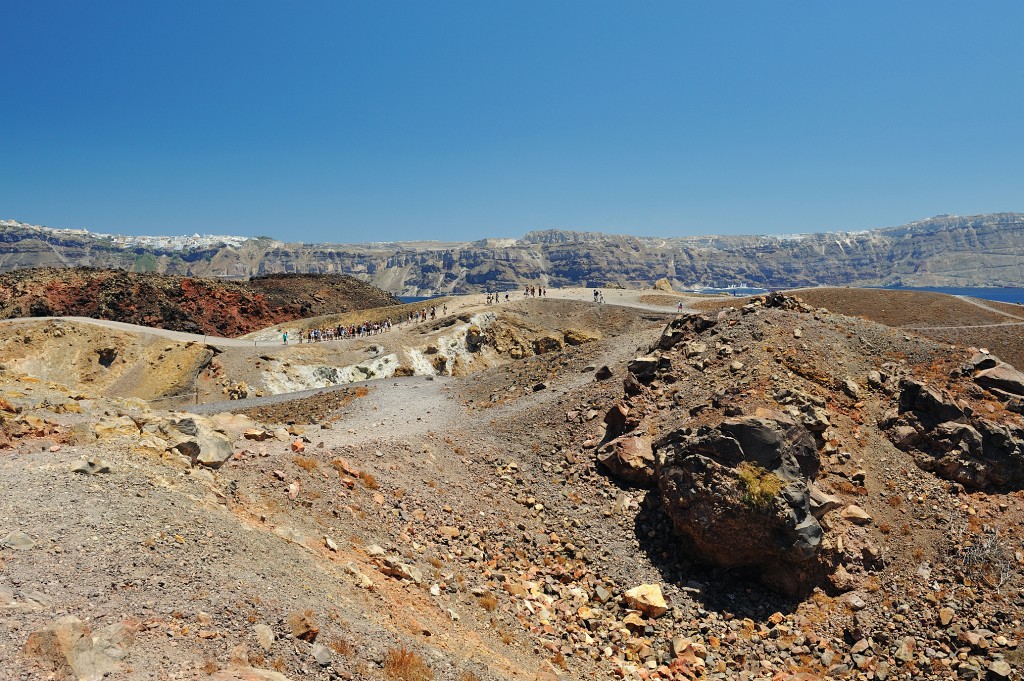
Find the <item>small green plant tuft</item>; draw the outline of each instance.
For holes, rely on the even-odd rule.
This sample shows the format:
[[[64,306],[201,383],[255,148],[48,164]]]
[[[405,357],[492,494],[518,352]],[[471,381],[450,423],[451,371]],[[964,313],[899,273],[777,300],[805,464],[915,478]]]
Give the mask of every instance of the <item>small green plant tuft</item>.
[[[739,481],[744,490],[744,501],[753,508],[760,510],[766,510],[776,495],[785,487],[783,481],[775,474],[751,462],[743,461],[737,467]]]

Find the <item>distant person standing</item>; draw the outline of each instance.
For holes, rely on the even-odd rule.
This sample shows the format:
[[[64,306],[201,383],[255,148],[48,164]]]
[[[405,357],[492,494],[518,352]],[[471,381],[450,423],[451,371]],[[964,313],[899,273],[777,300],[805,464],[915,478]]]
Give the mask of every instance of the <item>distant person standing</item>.
[[[284,346],[288,344],[288,331],[284,330],[282,334],[283,342]]]

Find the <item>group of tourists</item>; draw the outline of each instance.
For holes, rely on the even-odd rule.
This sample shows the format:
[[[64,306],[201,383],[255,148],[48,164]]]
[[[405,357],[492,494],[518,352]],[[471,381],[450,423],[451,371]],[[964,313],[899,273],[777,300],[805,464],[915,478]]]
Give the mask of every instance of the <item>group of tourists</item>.
[[[408,316],[408,321],[411,323],[417,323],[436,319],[437,315],[437,309],[436,305],[432,305],[429,309],[425,307],[417,311],[411,311]],[[447,305],[443,303],[442,311],[442,315],[447,314]]]
[[[593,293],[593,298],[595,303],[604,303],[605,301],[604,294],[599,289],[595,289]]]
[[[342,325],[309,329],[298,333],[298,342],[312,343],[355,338],[359,338],[382,334],[392,330],[393,323],[390,317],[381,322],[366,321],[360,324]],[[408,312],[407,322],[411,324],[423,322],[436,319],[438,314],[437,305]],[[283,344],[287,345],[291,336],[289,331],[283,329],[282,334]],[[447,314],[447,304],[442,305],[441,315]]]
[[[546,295],[546,288],[528,285],[524,287],[524,297],[533,297],[542,296],[542,297]]]
[[[356,338],[376,335],[390,331],[393,325],[391,319],[389,318],[381,322],[374,322],[366,321],[360,324],[340,325],[333,327],[322,327],[310,329],[300,333],[298,337],[301,344],[304,340],[308,343],[323,342],[341,339]],[[289,331],[282,331],[282,342],[287,345],[289,340]]]

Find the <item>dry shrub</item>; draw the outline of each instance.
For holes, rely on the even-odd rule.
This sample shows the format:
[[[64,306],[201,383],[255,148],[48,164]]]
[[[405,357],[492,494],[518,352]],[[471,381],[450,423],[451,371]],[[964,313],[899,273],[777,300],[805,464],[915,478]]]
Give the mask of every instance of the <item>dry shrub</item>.
[[[903,536],[909,536],[912,534],[912,530],[909,524],[905,523],[901,526],[900,531]]]
[[[480,604],[487,612],[493,612],[497,608],[498,600],[494,594],[486,593],[478,599]]]
[[[507,631],[503,631],[500,635],[500,639],[504,645],[511,645],[515,641],[514,637],[511,632]]]
[[[351,657],[355,652],[354,646],[348,641],[344,639],[338,639],[330,642],[330,648],[336,653],[345,657]]]
[[[479,677],[473,672],[468,670],[464,670],[458,677],[458,681],[481,681],[480,677]]]
[[[888,501],[889,505],[895,508],[899,507],[903,501],[902,497],[898,496],[889,496]]]
[[[843,494],[854,494],[857,488],[850,482],[846,480],[842,480],[835,484],[837,491]]]
[[[383,669],[385,677],[393,681],[433,681],[434,675],[432,671],[418,654],[402,646],[391,650],[386,654]]]
[[[879,531],[883,534],[890,534],[893,528],[887,523],[883,523],[879,525]]]
[[[359,477],[360,481],[366,489],[375,490],[379,489],[379,484],[375,476],[365,471],[361,471]]]
[[[915,561],[919,562],[923,559],[924,555],[924,550],[920,547],[916,547],[913,552],[913,557]]]
[[[1017,572],[1015,553],[1011,547],[995,530],[985,531],[979,536],[968,539],[964,530],[954,531],[955,540],[948,554],[949,558],[956,562],[963,575],[982,582],[999,590]]]
[[[400,500],[405,498],[406,492],[406,488],[399,488],[393,491],[393,497]]]
[[[563,653],[559,651],[553,656],[552,661],[554,664],[563,669],[568,669],[566,659]]]
[[[218,671],[219,667],[214,659],[207,659],[204,663],[202,669],[207,675],[211,675]]]
[[[284,659],[280,655],[270,663],[272,668],[276,671],[281,672],[285,671],[286,665]]]
[[[296,456],[292,459],[296,465],[308,472],[314,472],[318,467],[319,463],[315,458],[300,456]]]

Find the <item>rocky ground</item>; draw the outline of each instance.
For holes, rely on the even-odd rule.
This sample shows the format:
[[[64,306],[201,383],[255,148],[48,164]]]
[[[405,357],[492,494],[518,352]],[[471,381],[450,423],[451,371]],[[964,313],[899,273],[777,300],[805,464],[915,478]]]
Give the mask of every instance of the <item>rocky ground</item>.
[[[84,316],[199,334],[234,337],[276,324],[314,316],[398,304],[394,297],[355,279],[341,275],[269,275],[244,282],[125,272],[118,270],[40,268],[0,274],[0,319],[55,316]]]
[[[202,416],[170,412],[30,374],[30,363],[10,361],[0,373],[4,438],[0,466],[9,491],[0,502],[0,616],[12,634],[0,642],[0,665],[12,678],[241,679],[510,679],[595,678],[754,679],[1018,678],[1022,663],[1024,422],[1020,415],[1024,378],[989,355],[777,295],[684,317],[627,306],[522,299],[479,324],[491,310],[481,299],[452,301],[451,317],[364,342],[405,346],[446,361],[432,375],[398,375],[287,400],[283,397],[204,406]],[[216,357],[226,382],[257,381],[268,363],[329,363],[329,358],[299,359],[309,347],[257,347],[249,359],[224,351]],[[457,327],[471,361],[441,352]],[[648,302],[672,311],[675,297],[648,292]]]

